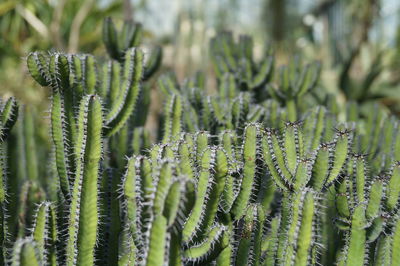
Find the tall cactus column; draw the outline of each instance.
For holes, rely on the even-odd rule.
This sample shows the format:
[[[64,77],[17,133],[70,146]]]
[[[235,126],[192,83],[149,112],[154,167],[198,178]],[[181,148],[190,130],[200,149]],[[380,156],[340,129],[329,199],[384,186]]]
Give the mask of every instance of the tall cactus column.
[[[76,168],[76,172],[71,195],[70,212],[68,228],[67,256],[66,261],[67,265],[94,265],[94,250],[96,242],[97,229],[98,225],[98,194],[99,164],[102,152],[102,141],[101,137],[102,133],[103,119],[102,108],[100,100],[97,96],[90,95],[83,98],[79,112],[78,121],[77,144],[75,148],[75,154],[77,155]]]
[[[14,98],[10,98],[5,102],[0,102],[0,244],[1,248],[0,253],[0,265],[3,265],[7,254],[7,248],[6,243],[8,231],[7,226],[7,186],[6,163],[4,151],[5,142],[11,129],[14,125],[17,119],[18,115],[18,104]]]

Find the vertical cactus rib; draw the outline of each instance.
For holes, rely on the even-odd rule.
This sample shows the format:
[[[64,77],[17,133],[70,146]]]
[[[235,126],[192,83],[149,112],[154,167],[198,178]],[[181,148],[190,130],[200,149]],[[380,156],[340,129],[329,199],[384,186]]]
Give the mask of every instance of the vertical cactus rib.
[[[168,227],[171,227],[175,222],[177,218],[184,190],[184,184],[185,184],[184,180],[180,180],[178,179],[174,181],[173,181],[170,187],[167,195],[165,201],[163,212],[163,216],[167,219],[167,223]]]
[[[63,107],[63,98],[60,91],[54,91],[52,98],[51,115],[51,130],[52,138],[55,148],[55,153],[57,170],[60,182],[60,185],[65,198],[69,199],[70,195],[70,181],[68,163],[68,152],[65,133],[64,132],[65,125]]]
[[[35,223],[32,230],[32,239],[37,243],[37,247],[39,260],[44,262],[47,265],[57,265],[57,252],[56,247],[58,239],[58,233],[56,223],[56,215],[55,210],[51,203],[47,202],[42,202],[39,206],[36,212],[35,217]]]
[[[366,197],[365,193],[365,189],[367,180],[367,176],[365,160],[364,156],[359,154],[354,154],[353,173],[356,177],[352,180],[353,182],[353,195],[355,199],[354,202],[359,203],[364,202]]]
[[[165,253],[167,233],[167,220],[164,216],[159,214],[155,216],[151,224],[149,235],[149,245],[147,249],[146,260],[146,266],[154,266],[163,265],[165,260]]]
[[[378,178],[374,180],[370,187],[370,190],[368,196],[368,204],[366,210],[366,218],[371,221],[379,216],[381,210],[380,209],[382,204],[381,203],[382,199],[384,195],[384,183],[382,179],[378,177]]]
[[[306,139],[308,139],[308,144],[307,142],[306,147],[307,149],[312,151],[317,149],[319,145],[323,135],[326,130],[327,132],[325,125],[326,124],[325,120],[327,115],[326,114],[327,112],[325,108],[319,105],[316,109],[312,110],[310,117],[306,119],[306,123],[310,123],[307,125],[305,124],[304,127],[305,131],[305,135],[309,136],[311,137]]]
[[[171,161],[166,160],[161,163],[161,167],[158,178],[157,183],[156,189],[154,193],[153,208],[153,214],[156,215],[162,214],[164,209],[165,204],[165,200],[168,194],[172,181],[174,169],[174,167]]]
[[[302,218],[297,240],[297,247],[295,260],[294,265],[308,265],[309,261],[309,257],[311,246],[313,243],[313,223],[315,212],[314,193],[310,190],[305,197],[304,201],[304,205],[302,211]]]
[[[81,186],[82,186],[83,167],[85,152],[85,148],[87,140],[87,133],[85,128],[88,120],[88,114],[89,98],[85,97],[81,100],[77,121],[77,140],[76,144],[74,148],[75,157],[77,158],[76,163],[75,174],[72,186],[71,194],[71,198],[68,211],[69,211],[66,246],[65,248],[66,256],[66,265],[75,265],[77,262],[77,256],[79,223],[80,213],[80,203],[82,190]]]
[[[359,265],[363,265],[366,257],[366,232],[365,227],[366,223],[365,216],[365,207],[361,204],[355,207],[354,211],[352,215],[351,228],[351,232],[346,254],[346,261],[347,265],[352,265],[356,266]]]
[[[225,153],[221,148],[216,150],[215,158],[214,173],[212,178],[209,182],[213,183],[212,188],[207,193],[207,197],[208,199],[205,207],[200,229],[202,234],[203,233],[207,232],[211,227],[213,225],[220,201],[221,195],[224,189],[226,177],[228,172],[228,166],[227,157]]]
[[[175,94],[170,96],[170,100],[169,100],[166,105],[165,116],[164,126],[165,124],[164,130],[163,143],[166,143],[178,140],[179,137],[181,132],[181,124],[182,110],[181,97]]]
[[[6,244],[8,231],[7,218],[7,210],[6,206],[7,200],[7,190],[6,173],[6,169],[4,156],[3,143],[0,143],[0,244],[1,248],[0,253],[0,265],[4,265],[4,262],[6,258],[7,254]]]
[[[51,85],[53,89],[53,95],[58,91],[61,95],[60,99],[61,99],[62,116],[63,130],[64,137],[66,138],[65,143],[64,142],[66,152],[68,168],[69,171],[74,171],[74,166],[75,160],[72,148],[75,143],[76,136],[75,117],[75,112],[76,112],[74,104],[74,95],[75,93],[70,86],[70,78],[71,70],[70,63],[68,59],[64,54],[60,54],[56,53],[50,57],[50,62],[54,62],[54,67],[50,67],[51,78],[52,82]]]
[[[291,184],[293,180],[293,176],[288,169],[285,162],[285,158],[282,146],[281,145],[281,140],[279,136],[277,131],[272,129],[266,129],[265,134],[267,138],[267,142],[272,162],[275,169],[276,170],[271,170],[273,168],[270,168],[270,172],[271,171],[276,171],[276,173],[278,173],[285,184]]]
[[[9,184],[7,180],[7,173],[6,144],[5,140],[6,140],[9,134],[11,129],[14,125],[18,116],[18,111],[19,107],[17,101],[11,96],[4,104],[0,99],[0,265],[4,265],[7,257],[7,247],[9,235],[8,212],[7,214],[8,202],[7,203],[8,198],[7,187]]]
[[[85,131],[87,137],[84,149],[82,185],[81,192],[79,225],[78,240],[78,254],[77,261],[78,265],[90,265],[94,263],[94,249],[96,241],[98,222],[98,190],[99,168],[99,164],[102,152],[102,143],[101,136],[103,123],[102,106],[98,96],[89,96],[87,121],[83,121],[86,125]]]
[[[400,247],[400,219],[398,215],[397,214],[394,218],[395,221],[393,225],[393,232],[391,238],[392,238],[391,257],[391,261],[392,265],[396,265],[400,263],[400,255],[398,251]]]
[[[312,237],[312,227],[313,215],[312,210],[314,213],[314,198],[313,191],[307,188],[306,190],[300,191],[294,195],[295,197],[291,205],[290,216],[291,214],[290,221],[287,228],[287,239],[279,245],[284,245],[283,250],[284,254],[281,258],[284,265],[291,265],[294,263],[293,259],[301,265],[307,265],[308,261],[308,251],[310,248]],[[303,238],[299,238],[301,234]],[[302,215],[309,215],[307,217]]]
[[[211,173],[210,172],[211,165],[214,163],[214,159],[215,155],[213,150],[209,148],[206,148],[199,162],[200,166],[198,180],[196,186],[196,197],[194,205],[189,216],[185,222],[183,227],[182,234],[182,238],[183,242],[189,242],[195,234],[201,220],[201,216],[203,215],[204,209],[207,199],[207,192],[211,183],[209,182]]]
[[[143,72],[143,53],[140,49],[136,48],[132,48],[126,52],[123,80],[122,87],[123,85],[123,93],[120,93],[118,100],[107,115],[105,125],[106,125],[105,132],[106,136],[110,136],[116,133],[125,124],[132,113],[136,105],[137,100],[141,89],[141,83]]]
[[[130,242],[134,239],[130,233],[130,232],[122,232],[122,222],[126,227],[127,231],[129,230],[128,222],[120,221],[124,218],[124,214],[121,210],[120,205],[126,205],[121,196],[119,189],[121,185],[121,180],[118,169],[108,168],[103,171],[99,195],[99,215],[98,240],[96,244],[96,264],[106,264],[113,265],[117,264],[120,250],[125,250],[128,255],[132,253],[127,251],[128,247],[134,250],[135,244]],[[127,238],[123,240],[119,240],[123,236]],[[120,241],[126,241],[121,245]]]
[[[327,185],[328,184],[332,183],[338,176],[340,173],[346,161],[348,153],[349,153],[350,141],[350,132],[347,130],[338,130],[335,137],[334,158],[333,164],[326,181]]]
[[[273,179],[277,187],[281,188],[280,189],[284,190],[288,189],[287,184],[288,181],[284,179],[280,173],[279,173],[274,164],[274,158],[271,153],[269,142],[269,141],[266,136],[263,136],[261,143],[262,143],[263,158],[266,165],[267,165],[270,175]]]
[[[141,198],[137,194],[137,185],[138,179],[137,174],[141,170],[136,168],[140,167],[140,161],[135,158],[129,158],[128,161],[125,174],[122,182],[123,197],[123,201],[124,209],[126,213],[127,222],[127,226],[130,234],[136,244],[140,244],[138,240],[140,240],[140,234],[139,230],[140,220],[139,211],[141,207],[137,201],[138,198]]]
[[[209,137],[210,137],[208,133],[203,131],[201,131],[195,134],[195,160],[196,164],[195,167],[201,166],[201,163],[198,163],[202,161],[202,156],[203,156],[209,142]]]
[[[181,175],[185,176],[188,180],[194,180],[193,161],[191,157],[191,148],[187,142],[182,140],[179,144],[178,148],[179,162],[179,171]]]
[[[255,220],[253,208],[248,208],[246,211],[246,216],[245,214],[243,228],[241,234],[241,238],[237,248],[235,256],[236,258],[235,264],[238,265],[243,265],[248,264],[251,260],[251,253],[252,245],[251,240],[252,242],[253,227],[254,223],[253,220]]]
[[[346,178],[337,186],[336,191],[336,206],[338,214],[343,217],[349,218],[350,216],[350,212],[349,197],[348,192],[349,186],[349,182],[348,178]]]
[[[108,103],[111,107],[117,104],[118,97],[119,97],[122,92],[123,94],[123,90],[121,90],[121,79],[120,75],[121,71],[121,66],[118,62],[114,61],[110,61],[108,66],[107,69],[108,73],[107,78],[108,76],[107,85],[107,90],[109,98],[109,103]]]
[[[216,265],[221,266],[227,266],[231,265],[233,248],[232,244],[230,243],[231,239],[231,235],[228,228],[228,230],[224,232],[221,242],[224,247],[218,256],[216,260]]]
[[[297,163],[300,158],[300,155],[298,149],[300,148],[298,132],[298,127],[297,123],[293,122],[294,123],[288,122],[284,131],[283,146],[284,150],[285,163],[287,168],[293,176],[295,174],[297,166]]]
[[[385,207],[391,212],[394,211],[397,206],[399,202],[400,190],[400,162],[398,161],[393,164],[393,165],[390,170],[389,176],[389,180],[386,189]]]
[[[243,149],[242,156],[244,162],[243,171],[243,179],[242,179],[239,192],[232,207],[232,213],[236,219],[237,219],[244,215],[246,207],[248,205],[253,187],[256,171],[257,148],[259,135],[259,130],[258,125],[254,124],[250,124],[245,128]]]
[[[83,74],[83,83],[85,94],[89,95],[91,94],[95,94],[97,91],[97,81],[98,77],[97,70],[97,65],[95,60],[93,56],[87,55],[85,55],[82,60],[84,73]]]
[[[1,107],[0,120],[1,124],[0,125],[1,128],[0,133],[0,142],[1,142],[5,141],[10,132],[10,131],[15,124],[17,120],[18,117],[19,107],[18,103],[14,97],[11,97],[7,99],[7,101]]]
[[[81,55],[70,55],[69,58],[70,70],[71,68],[72,82],[71,87],[72,87],[76,95],[80,96],[84,94],[83,78],[84,72],[84,65],[80,56]],[[75,102],[76,105],[80,102]],[[80,100],[79,99],[77,96],[77,100]]]
[[[240,234],[241,234],[241,238],[236,251],[236,262],[235,260],[236,265],[241,265],[252,264],[256,265],[262,262],[260,261],[261,249],[261,239],[262,239],[264,223],[265,219],[265,215],[260,205],[255,204],[251,206],[247,209],[244,217],[243,224]]]
[[[391,244],[392,240],[390,236],[387,236],[383,235],[377,240],[376,253],[374,259],[374,265],[377,265],[388,266],[392,265],[391,260]]]
[[[99,164],[102,151],[102,142],[101,137],[103,121],[101,103],[97,96],[90,95],[84,97],[81,102],[81,106],[79,111],[77,144],[75,148],[75,153],[77,157],[76,166],[76,174],[73,187],[69,212],[68,237],[67,241],[66,254],[67,265],[92,265],[94,262],[94,247],[96,243],[96,239],[98,223],[98,192]]]
[[[314,162],[312,166],[312,170],[310,182],[310,186],[314,188],[316,191],[320,191],[324,187],[325,183],[324,183],[328,176],[329,170],[331,166],[331,160],[330,162],[332,151],[332,146],[334,146],[330,143],[321,143],[317,150],[315,154]]]
[[[275,216],[270,222],[270,227],[264,239],[263,240],[261,248],[261,252],[263,253],[263,265],[268,265],[266,266],[274,265],[276,259],[275,257],[276,251],[278,244],[278,236],[279,226],[281,218],[280,216]]]

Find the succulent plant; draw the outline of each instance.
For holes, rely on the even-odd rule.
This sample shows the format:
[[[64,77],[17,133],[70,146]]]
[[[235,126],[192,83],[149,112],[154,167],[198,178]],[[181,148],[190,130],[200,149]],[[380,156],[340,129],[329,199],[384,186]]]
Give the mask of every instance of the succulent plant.
[[[1,258],[1,265],[313,265],[396,265],[400,263],[400,215],[399,211],[400,183],[400,145],[399,120],[377,105],[376,112],[370,112],[370,106],[349,102],[343,112],[333,98],[327,98],[324,105],[318,105],[313,92],[318,89],[319,64],[313,63],[305,66],[295,59],[274,74],[274,58],[269,48],[260,61],[253,58],[252,39],[242,35],[237,42],[231,33],[222,33],[211,41],[212,56],[217,82],[217,94],[207,95],[204,74],[199,73],[180,84],[172,73],[159,77],[158,86],[164,97],[159,133],[154,140],[145,127],[150,101],[150,86],[146,81],[155,71],[160,63],[161,51],[157,51],[146,60],[140,45],[141,26],[126,22],[119,33],[111,20],[106,19],[102,35],[111,60],[99,60],[90,55],[34,52],[27,56],[28,69],[33,78],[51,91],[50,129],[53,152],[43,157],[35,145],[35,118],[28,107],[21,108],[18,138],[14,139],[11,130],[17,118],[18,106],[13,97],[0,105],[0,150]],[[15,174],[17,181],[7,178],[6,161],[25,166],[27,171]],[[47,157],[49,169],[45,174],[36,164]],[[12,151],[15,141],[25,149],[18,153]],[[18,219],[7,215],[11,206],[18,206],[12,212]]]

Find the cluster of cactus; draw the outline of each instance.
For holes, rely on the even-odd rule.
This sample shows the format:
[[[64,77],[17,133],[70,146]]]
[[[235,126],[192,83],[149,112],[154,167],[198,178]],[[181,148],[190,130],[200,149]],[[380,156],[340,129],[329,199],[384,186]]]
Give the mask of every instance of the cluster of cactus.
[[[28,107],[21,108],[17,137],[13,138],[11,130],[18,116],[18,106],[13,97],[0,106],[0,143],[1,265],[319,265],[400,265],[400,202],[400,121],[378,105],[365,105],[349,102],[342,113],[333,97],[326,97],[325,104],[310,108],[320,102],[315,95],[320,65],[316,63],[303,66],[297,58],[274,73],[274,57],[269,49],[259,62],[254,61],[251,37],[241,36],[237,43],[231,33],[222,33],[210,42],[217,83],[217,94],[207,95],[205,74],[199,73],[180,84],[173,74],[165,74],[158,79],[158,86],[163,93],[165,102],[161,115],[159,133],[154,141],[145,126],[150,102],[150,85],[147,81],[156,71],[161,61],[161,50],[157,47],[147,59],[140,46],[141,26],[127,22],[118,33],[112,21],[107,18],[103,30],[104,42],[111,60],[95,60],[93,56],[35,52],[28,55],[27,63],[30,74],[39,84],[51,88],[50,124],[52,148],[48,156],[36,155],[34,117]],[[48,160],[49,169],[43,172],[38,165],[39,160]],[[27,168],[22,174],[15,170],[16,164]],[[21,151],[17,153],[12,145],[18,145]]]

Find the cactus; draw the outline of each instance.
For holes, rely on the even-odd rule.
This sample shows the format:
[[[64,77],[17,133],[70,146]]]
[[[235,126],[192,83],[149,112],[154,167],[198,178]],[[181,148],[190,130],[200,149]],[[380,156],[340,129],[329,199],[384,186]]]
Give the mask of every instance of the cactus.
[[[57,221],[56,212],[54,206],[48,202],[44,202],[39,205],[35,217],[35,223],[33,226],[32,235],[32,239],[37,243],[38,254],[39,260],[46,264],[53,265],[57,265],[57,246],[58,238]]]
[[[129,21],[125,21],[122,28],[121,32],[117,32],[114,24],[111,18],[105,18],[103,25],[103,41],[106,47],[108,53],[112,59],[122,62],[124,62],[124,55],[130,47],[136,47],[140,45],[143,30],[141,24]],[[146,63],[145,69],[143,77],[146,80],[150,78],[158,68],[161,62],[162,58],[162,50],[159,46],[153,49],[153,50]]]
[[[158,69],[162,53],[158,47],[149,57],[139,47],[142,27],[127,21],[118,32],[111,19],[106,19],[103,28],[103,38],[110,60],[99,60],[90,55],[34,52],[27,56],[28,71],[39,85],[48,87],[51,92],[50,124],[52,151],[41,155],[35,131],[35,113],[24,107],[17,130],[17,137],[11,129],[17,118],[18,105],[13,98],[0,105],[0,143],[1,265],[286,265],[398,265],[400,260],[397,250],[400,246],[400,139],[398,118],[379,106],[349,102],[341,106],[329,95],[324,99],[315,93],[320,69],[318,63],[303,65],[296,57],[285,66],[275,67],[272,50],[268,48],[260,61],[253,56],[253,42],[249,36],[240,36],[237,42],[231,33],[220,33],[210,44],[216,79],[216,95],[207,95],[205,77],[200,71],[180,84],[173,73],[163,74],[157,82],[164,99],[158,131],[153,140],[146,125],[150,101],[150,85],[146,82]],[[43,171],[42,162],[49,159],[47,171]],[[11,168],[8,179],[6,167],[9,160]],[[23,148],[17,152],[14,148],[15,143]],[[19,165],[26,166],[27,170],[15,169]],[[372,106],[378,111],[369,112]]]
[[[43,261],[40,258],[39,251],[36,242],[31,238],[24,238],[26,239],[21,239],[17,241],[14,245],[13,250],[11,265],[16,265],[14,266],[21,265],[25,266],[30,265],[36,266],[42,265]]]
[[[5,150],[6,141],[9,135],[12,128],[16,122],[18,115],[18,104],[14,98],[10,98],[5,102],[0,101],[0,169],[0,238],[1,248],[0,261],[0,265],[4,265],[7,255],[7,239],[9,236],[8,220],[7,199],[8,195],[7,190],[8,185],[7,174],[7,170]]]

